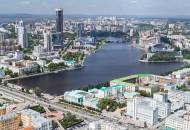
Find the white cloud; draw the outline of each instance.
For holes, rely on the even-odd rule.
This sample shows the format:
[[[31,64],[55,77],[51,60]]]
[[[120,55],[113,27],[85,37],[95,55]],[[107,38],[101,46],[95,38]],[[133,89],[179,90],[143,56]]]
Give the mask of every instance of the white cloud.
[[[132,0],[131,3],[136,4],[138,2],[136,0]]]
[[[24,0],[19,3],[22,5],[27,5],[31,4],[31,1],[27,0]]]

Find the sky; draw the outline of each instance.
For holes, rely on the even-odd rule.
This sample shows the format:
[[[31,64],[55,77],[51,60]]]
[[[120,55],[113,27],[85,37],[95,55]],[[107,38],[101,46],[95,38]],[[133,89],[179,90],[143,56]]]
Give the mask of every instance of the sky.
[[[77,14],[98,15],[133,15],[154,16],[190,16],[190,0],[0,0],[0,14],[25,13],[23,14],[54,14],[55,12],[55,8],[61,7],[64,8],[64,13],[67,14]]]

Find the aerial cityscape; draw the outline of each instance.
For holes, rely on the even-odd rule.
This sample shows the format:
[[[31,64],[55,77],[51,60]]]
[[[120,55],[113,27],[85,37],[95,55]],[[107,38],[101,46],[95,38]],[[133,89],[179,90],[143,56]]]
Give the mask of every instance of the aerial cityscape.
[[[190,130],[190,6],[188,0],[170,0],[166,1],[162,0],[158,1],[148,0],[98,0],[94,1],[86,0],[20,0],[0,0],[4,4],[0,4],[0,130]]]

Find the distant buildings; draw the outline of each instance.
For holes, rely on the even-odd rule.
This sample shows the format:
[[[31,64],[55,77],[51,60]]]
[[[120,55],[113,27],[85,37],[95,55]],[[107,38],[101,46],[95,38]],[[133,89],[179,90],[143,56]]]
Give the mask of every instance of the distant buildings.
[[[28,36],[26,29],[25,29],[23,21],[19,21],[18,28],[18,44],[23,48],[28,48],[29,47]]]
[[[144,48],[147,49],[148,49],[150,45],[154,45],[160,43],[160,36],[153,31],[151,30],[147,30],[149,31],[144,31],[140,32],[139,45]]]

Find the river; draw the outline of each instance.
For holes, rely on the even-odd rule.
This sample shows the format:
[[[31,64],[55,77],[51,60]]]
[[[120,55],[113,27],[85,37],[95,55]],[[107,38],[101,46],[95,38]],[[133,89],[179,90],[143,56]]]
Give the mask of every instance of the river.
[[[47,75],[28,78],[15,81],[12,81],[15,83],[24,86],[25,88],[29,88],[38,86],[39,87],[44,91],[51,94],[60,95],[64,94],[65,91],[73,90],[87,86],[90,84],[95,84],[99,82],[104,82],[109,81],[113,79],[132,74],[141,73],[146,73],[159,74],[161,73],[170,71],[180,67],[184,65],[181,63],[161,63],[157,64],[151,63],[152,64],[141,63],[138,61],[142,55],[143,51],[133,47],[131,45],[122,43],[108,43],[110,44],[103,45],[101,49],[100,49],[95,53],[87,57],[86,61],[85,62],[85,68],[78,70],[71,71],[61,72],[57,74],[51,74]]]

